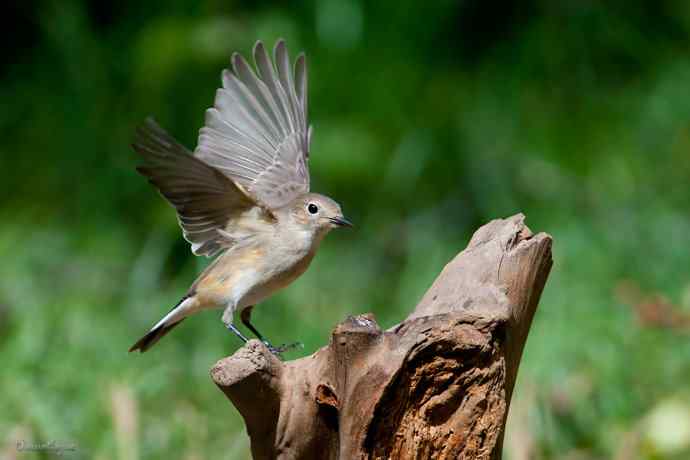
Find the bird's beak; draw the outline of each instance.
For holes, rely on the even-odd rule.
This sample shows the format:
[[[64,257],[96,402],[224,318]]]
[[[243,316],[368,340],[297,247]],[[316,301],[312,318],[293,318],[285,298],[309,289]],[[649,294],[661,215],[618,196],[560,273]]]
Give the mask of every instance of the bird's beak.
[[[339,227],[353,227],[353,225],[349,220],[342,216],[339,217],[329,218],[330,222]]]

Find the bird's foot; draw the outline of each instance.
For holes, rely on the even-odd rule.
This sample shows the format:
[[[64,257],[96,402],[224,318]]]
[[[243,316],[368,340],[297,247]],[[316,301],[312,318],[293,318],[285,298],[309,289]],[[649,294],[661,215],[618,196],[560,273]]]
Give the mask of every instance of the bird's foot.
[[[292,350],[299,348],[304,348],[304,345],[300,342],[296,342],[288,344],[283,344],[277,347],[274,346],[269,342],[265,340],[263,342],[265,346],[269,349],[269,351],[275,355],[280,356],[284,352]]]

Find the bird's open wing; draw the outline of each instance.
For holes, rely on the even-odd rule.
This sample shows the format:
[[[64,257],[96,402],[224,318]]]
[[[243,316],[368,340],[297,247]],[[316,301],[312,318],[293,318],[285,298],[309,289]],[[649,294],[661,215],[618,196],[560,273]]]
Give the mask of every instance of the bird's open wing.
[[[232,70],[224,70],[222,76],[223,87],[217,90],[214,107],[207,110],[205,125],[200,131],[198,144],[194,155],[220,171],[243,187],[255,199],[272,209],[285,205],[298,196],[309,191],[309,173],[307,165],[311,133],[307,116],[307,72],[304,54],[298,55],[293,72],[284,40],[279,40],[274,49],[275,68],[261,42],[256,43],[253,54],[258,73],[254,72],[242,56],[236,53],[232,57]]]
[[[262,208],[230,179],[217,170],[192,155],[190,151],[170,136],[151,119],[147,119],[145,124],[137,129],[133,148],[144,157],[144,164],[136,169],[147,178],[177,210],[179,223],[183,231],[185,239],[191,243],[193,254],[211,256],[222,249],[232,246],[235,242],[228,230],[232,229],[233,222],[249,214],[265,217],[270,213]]]

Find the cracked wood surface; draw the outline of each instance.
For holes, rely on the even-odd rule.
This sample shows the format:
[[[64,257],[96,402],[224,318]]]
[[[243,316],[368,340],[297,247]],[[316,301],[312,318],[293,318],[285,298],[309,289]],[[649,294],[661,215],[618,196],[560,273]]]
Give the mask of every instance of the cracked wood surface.
[[[551,237],[543,233],[534,234],[524,225],[524,216],[520,214],[508,218],[495,220],[479,228],[465,248],[444,269],[407,319],[387,331],[382,331],[371,314],[350,317],[334,328],[329,345],[306,357],[283,363],[255,339],[231,356],[218,361],[211,371],[211,377],[245,419],[254,459],[457,459],[500,459],[506,418],[524,344],[551,266]]]

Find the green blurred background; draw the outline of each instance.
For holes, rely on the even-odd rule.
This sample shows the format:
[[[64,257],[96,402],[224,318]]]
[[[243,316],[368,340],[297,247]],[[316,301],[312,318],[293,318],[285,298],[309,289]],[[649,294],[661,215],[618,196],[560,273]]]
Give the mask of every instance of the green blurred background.
[[[192,0],[164,2],[62,0],[5,5],[0,32],[0,146],[2,171],[0,297],[0,454],[8,458],[52,458],[50,454],[17,453],[15,441],[75,444],[67,458],[104,459],[167,458],[247,458],[250,451],[240,416],[209,380],[208,368],[240,345],[219,323],[220,312],[199,314],[142,356],[125,350],[178,300],[207,261],[192,256],[178,229],[173,211],[134,169],[138,159],[128,146],[135,127],[149,114],[191,148],[232,50],[248,53],[257,38],[271,44],[284,36],[293,55],[305,49],[310,67],[310,114],[314,129],[311,166],[313,189],[335,197],[358,227],[355,232],[336,232],[327,239],[310,269],[299,281],[255,310],[254,321],[276,344],[300,339],[306,346],[288,358],[309,354],[327,342],[331,327],[350,314],[373,311],[384,328],[404,319],[446,262],[465,246],[473,231],[488,220],[524,211],[529,227],[554,236],[554,265],[528,340],[510,415],[505,457],[509,459],[688,459],[690,454],[690,5],[689,1],[414,1],[310,0],[297,2]]]

